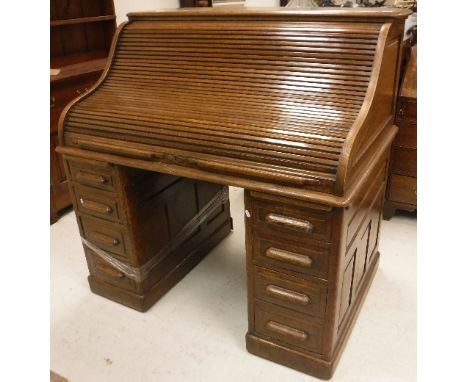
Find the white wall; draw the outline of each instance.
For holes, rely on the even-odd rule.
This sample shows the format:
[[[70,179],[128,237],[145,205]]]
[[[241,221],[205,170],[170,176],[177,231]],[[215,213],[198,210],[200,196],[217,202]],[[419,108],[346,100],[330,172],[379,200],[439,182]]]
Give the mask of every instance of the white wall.
[[[145,11],[158,9],[162,9],[179,8],[179,0],[114,0],[115,9],[117,18],[117,24],[127,20],[126,14],[130,12],[139,11]],[[279,0],[246,0],[246,6],[253,7],[272,7],[279,6]]]
[[[274,7],[279,6],[280,1],[278,0],[246,0],[246,6],[251,7]]]
[[[117,18],[117,24],[127,20],[126,14],[130,12],[139,11],[145,11],[158,9],[173,8],[179,8],[179,0],[114,0],[115,11]]]

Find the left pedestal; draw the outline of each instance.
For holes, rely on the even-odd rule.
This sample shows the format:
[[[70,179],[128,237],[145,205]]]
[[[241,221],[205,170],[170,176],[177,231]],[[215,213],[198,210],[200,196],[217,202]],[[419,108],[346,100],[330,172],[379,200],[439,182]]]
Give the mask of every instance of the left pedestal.
[[[88,278],[91,290],[95,293],[140,311],[146,311],[151,306],[203,259],[205,255],[229,233],[232,228],[227,187],[215,184],[153,172],[118,166],[109,163],[66,157],[65,166],[75,211],[90,273]]]

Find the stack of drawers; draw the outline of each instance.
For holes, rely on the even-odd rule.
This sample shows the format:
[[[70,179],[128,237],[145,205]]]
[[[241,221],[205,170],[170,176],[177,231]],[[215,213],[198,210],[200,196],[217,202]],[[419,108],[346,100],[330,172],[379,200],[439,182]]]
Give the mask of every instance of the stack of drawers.
[[[138,310],[145,311],[188,272],[221,240],[230,232],[232,226],[228,200],[220,199],[227,191],[220,185],[154,172],[113,165],[107,163],[82,159],[76,161],[68,158],[66,166],[75,211],[81,235],[85,240],[84,247],[90,274],[88,279],[93,292]],[[217,201],[211,209],[207,209],[213,199]]]
[[[129,235],[125,208],[122,197],[122,190],[118,170],[113,166],[105,163],[85,161],[67,161],[67,168],[71,182],[72,198],[80,231],[82,237],[95,246],[103,250],[117,260],[128,265],[135,266],[134,247]],[[85,246],[85,251],[91,276],[110,284],[128,290],[138,292],[141,284],[135,282]]]
[[[253,192],[246,192],[246,214],[248,266],[249,272],[250,313],[253,317],[253,324],[249,331],[252,335],[277,342],[289,348],[320,354],[323,354],[324,332],[324,320],[327,307],[328,271],[331,231],[331,212],[315,209],[299,204],[281,204],[267,198],[261,194]]]
[[[417,107],[416,84],[416,47],[412,47],[410,59],[403,78],[403,81],[398,99],[397,112],[395,123],[398,127],[399,131],[392,148],[389,177],[386,198],[384,213],[384,218],[388,220],[392,217],[396,209],[401,209],[409,211],[414,211],[417,207]]]

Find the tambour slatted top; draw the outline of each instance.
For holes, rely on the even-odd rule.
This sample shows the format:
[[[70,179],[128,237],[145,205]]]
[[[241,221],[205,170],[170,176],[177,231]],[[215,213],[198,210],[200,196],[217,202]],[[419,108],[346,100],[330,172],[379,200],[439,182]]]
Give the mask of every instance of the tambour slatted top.
[[[270,12],[275,17],[263,18],[254,12],[180,12],[129,15],[131,20],[119,31],[112,60],[104,79],[96,88],[70,108],[63,125],[65,145],[110,153],[119,152],[135,157],[196,168],[204,171],[229,173],[264,182],[327,191],[332,190],[345,141],[363,106],[375,66],[375,59],[383,22],[367,22],[358,18],[352,22],[336,20],[317,20],[313,12]]]

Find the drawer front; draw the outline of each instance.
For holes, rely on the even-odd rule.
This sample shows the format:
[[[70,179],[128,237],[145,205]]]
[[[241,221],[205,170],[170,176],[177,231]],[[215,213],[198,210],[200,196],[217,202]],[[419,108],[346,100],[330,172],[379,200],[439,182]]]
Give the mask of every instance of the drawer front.
[[[293,277],[289,277],[255,267],[255,297],[259,299],[314,316],[322,318],[325,316],[327,290],[326,283],[315,282],[311,280],[303,280]]]
[[[96,254],[90,249],[85,247],[85,252],[87,260],[88,266],[89,271],[91,275],[97,277],[102,280],[110,284],[132,291],[137,291],[137,284],[133,280],[129,278],[122,272],[109,264]]]
[[[408,121],[415,123],[416,123],[417,119],[417,103],[414,101],[412,101],[401,99],[400,100],[397,113],[397,120]]]
[[[89,216],[81,215],[79,218],[81,225],[83,236],[90,242],[105,251],[126,258],[130,258],[130,251],[128,235],[126,232],[124,227],[119,225],[104,221],[100,219],[93,218]]]
[[[115,170],[110,167],[101,167],[86,163],[69,161],[69,166],[71,179],[75,182],[95,188],[112,191],[116,190]]]
[[[417,182],[416,178],[398,175],[392,175],[390,181],[389,200],[406,204],[417,205]]]
[[[392,148],[392,173],[401,175],[405,175],[413,177],[417,177],[417,151],[413,149],[409,149],[397,147]]]
[[[399,131],[394,142],[394,146],[405,147],[405,148],[416,149],[417,147],[417,129],[416,125],[412,123],[396,121]]]
[[[96,190],[82,186],[74,185],[73,188],[76,205],[79,212],[112,221],[123,221],[123,212],[118,200],[116,194]]]
[[[251,211],[254,224],[268,230],[273,235],[280,233],[287,234],[298,238],[313,239],[325,241],[329,241],[331,234],[331,214],[325,213],[321,214],[309,209],[305,208],[300,209],[284,205],[279,205],[265,202],[261,202],[253,200],[252,207],[253,211]]]
[[[328,254],[329,250],[326,245],[319,246],[319,245],[306,244],[301,246],[292,244],[290,240],[276,240],[264,237],[260,232],[260,235],[256,236],[253,242],[254,249],[254,255],[253,262],[258,265],[279,271],[294,274],[300,277],[309,276],[318,277],[324,279],[328,279]]]
[[[255,306],[255,331],[264,336],[277,340],[286,344],[292,345],[309,351],[321,354],[323,350],[323,331],[321,323],[306,315],[287,309],[278,307],[271,304],[256,301]]]

